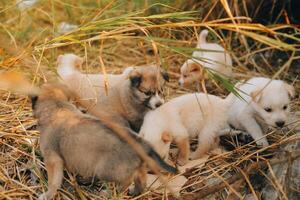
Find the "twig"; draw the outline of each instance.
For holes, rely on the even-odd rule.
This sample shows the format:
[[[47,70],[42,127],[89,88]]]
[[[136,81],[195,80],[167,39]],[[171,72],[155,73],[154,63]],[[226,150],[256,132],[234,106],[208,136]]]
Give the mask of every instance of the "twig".
[[[201,199],[209,195],[217,192],[225,188],[228,184],[232,184],[239,180],[243,178],[242,172],[238,172],[238,173],[228,178],[223,182],[216,185],[212,185],[205,187],[194,193],[190,194],[186,194],[182,197],[185,199],[185,198],[190,199]],[[267,161],[263,160],[265,161],[261,161],[250,164],[246,170],[244,170],[246,175],[250,173],[250,172],[259,170],[260,169],[268,166],[268,162]],[[294,159],[298,157],[300,157],[300,150],[298,150],[291,152],[290,157],[291,158],[285,158],[281,159],[277,158],[271,159],[269,162],[272,165],[284,162],[288,160],[289,159]]]

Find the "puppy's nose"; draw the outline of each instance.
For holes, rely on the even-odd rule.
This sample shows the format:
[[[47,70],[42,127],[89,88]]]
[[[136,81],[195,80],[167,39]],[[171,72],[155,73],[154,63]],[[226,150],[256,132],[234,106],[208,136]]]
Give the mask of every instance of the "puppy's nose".
[[[162,105],[162,102],[157,102],[155,105],[156,108]]]
[[[279,121],[275,122],[276,126],[281,128],[285,125],[285,121]]]

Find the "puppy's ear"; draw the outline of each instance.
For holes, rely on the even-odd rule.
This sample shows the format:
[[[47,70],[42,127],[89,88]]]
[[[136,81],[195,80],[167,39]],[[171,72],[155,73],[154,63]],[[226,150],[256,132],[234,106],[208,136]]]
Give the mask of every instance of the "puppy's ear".
[[[84,61],[83,58],[79,57],[76,57],[75,62],[75,67],[77,68],[81,68],[82,65]]]
[[[260,89],[256,89],[256,90],[251,92],[250,95],[252,99],[254,102],[258,102],[260,99],[262,95],[262,90]]]
[[[59,55],[57,58],[57,64],[60,64],[61,60],[63,56],[64,55]]]
[[[200,71],[201,66],[199,65],[201,64],[196,63],[192,63],[188,66],[190,67],[190,72],[195,72]]]
[[[161,140],[165,143],[171,142],[172,138],[172,136],[167,132],[163,132],[161,136]]]
[[[142,76],[138,71],[135,70],[131,71],[131,72],[129,76],[130,82],[131,82],[131,86],[136,87],[138,87],[140,84],[142,80]]]
[[[169,82],[169,75],[166,71],[162,71],[161,73],[163,78],[166,82]]]
[[[295,96],[295,90],[293,86],[286,83],[284,83],[284,86],[288,93],[291,99],[292,98]]]

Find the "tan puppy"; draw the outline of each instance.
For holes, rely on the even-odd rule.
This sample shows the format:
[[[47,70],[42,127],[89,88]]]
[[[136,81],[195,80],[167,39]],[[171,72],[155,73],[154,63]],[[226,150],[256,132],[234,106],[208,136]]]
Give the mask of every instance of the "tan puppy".
[[[61,67],[59,67],[59,73],[64,82],[81,97],[80,103],[87,109],[90,114],[97,116],[99,111],[104,111],[110,115],[116,121],[123,125],[131,128],[135,131],[138,132],[142,123],[145,113],[150,110],[158,107],[164,103],[163,92],[163,87],[166,80],[168,81],[168,77],[166,73],[162,73],[158,67],[154,65],[148,65],[125,70],[124,74],[119,76],[121,80],[114,83],[113,87],[111,87],[107,96],[101,94],[100,88],[96,85],[102,82],[98,80],[100,75],[91,76],[91,75],[86,76],[78,72],[68,75],[69,70],[65,71],[60,71]],[[65,66],[62,68],[66,70],[66,66],[74,66],[81,61],[72,55],[73,58],[63,59],[67,57],[59,58],[59,66]],[[72,60],[74,61],[70,64],[68,62]],[[69,61],[64,63],[61,61]]]
[[[134,178],[135,184],[134,196],[141,193],[145,186],[146,180],[146,169],[145,163],[133,149],[130,145],[123,140],[111,129],[99,120],[95,118],[80,112],[74,105],[69,102],[76,96],[67,87],[61,84],[46,84],[42,86],[40,94],[32,98],[32,104],[34,115],[38,120],[38,128],[41,133],[40,140],[40,146],[44,160],[48,175],[48,191],[38,199],[49,199],[53,198],[63,179],[63,171],[64,165],[69,170],[85,177],[91,177],[95,176],[104,181],[111,181],[117,183],[119,192],[126,189]],[[141,145],[146,153],[162,168],[170,172],[176,173],[176,169],[166,164],[152,148],[149,144],[135,134],[131,134],[128,128],[128,133],[137,143]]]
[[[198,43],[196,48],[200,50],[194,51],[192,55],[193,59],[188,59],[182,66],[180,70],[181,72],[181,76],[178,83],[182,86],[187,86],[193,83],[198,82],[206,78],[203,68],[206,68],[220,75],[231,77],[232,75],[232,60],[230,56],[223,47],[216,43],[209,43],[205,40],[208,34],[208,30],[203,30],[200,34]]]
[[[146,114],[140,133],[143,138],[151,143],[156,151],[163,157],[167,158],[171,142],[175,141],[179,149],[179,153],[177,161],[179,165],[184,165],[188,160],[190,152],[190,147],[189,138],[198,137],[198,146],[196,151],[191,156],[192,160],[198,158],[209,150],[214,145],[216,140],[220,133],[220,130],[225,127],[227,120],[227,112],[229,104],[227,101],[213,95],[207,95],[203,93],[196,93],[194,94],[189,94],[174,98],[160,107]]]

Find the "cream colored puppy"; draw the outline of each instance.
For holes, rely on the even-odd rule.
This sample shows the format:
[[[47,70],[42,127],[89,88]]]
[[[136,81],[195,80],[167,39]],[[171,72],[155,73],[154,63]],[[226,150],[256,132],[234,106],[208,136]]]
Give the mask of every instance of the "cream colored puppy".
[[[182,86],[187,86],[193,83],[201,80],[205,78],[205,73],[204,75],[203,67],[209,69],[214,72],[230,77],[232,76],[232,60],[230,56],[223,47],[216,43],[207,43],[206,38],[209,30],[203,30],[200,34],[198,43],[196,48],[200,50],[194,51],[192,55],[193,59],[188,59],[182,66],[180,70],[181,72],[181,76],[178,83]]]
[[[173,99],[154,110],[147,113],[144,120],[140,133],[143,138],[151,143],[154,148],[161,156],[167,158],[171,142],[173,141],[178,145],[179,153],[177,161],[179,165],[184,165],[188,160],[190,152],[190,147],[189,138],[198,137],[198,146],[195,152],[191,156],[192,160],[198,158],[209,150],[215,143],[220,130],[226,125],[227,117],[228,102],[225,100],[213,95],[209,95],[202,93],[195,93],[181,96]]]
[[[280,80],[272,80],[268,78],[256,77],[252,78],[243,84],[237,84],[236,86],[239,92],[239,94],[243,99],[237,97],[232,93],[228,95],[227,99],[233,103],[229,108],[229,124],[238,129],[245,130],[251,135],[258,145],[267,146],[268,142],[266,138],[263,137],[263,132],[260,125],[257,120],[259,117],[259,121],[263,121],[266,125],[278,128],[282,128],[286,123],[288,118],[290,98],[294,96],[294,87]]]
[[[76,55],[72,54],[65,54],[59,56],[57,60],[57,71],[59,75],[62,79],[64,83],[71,88],[76,90],[75,91],[78,95],[87,99],[97,99],[97,95],[101,95],[101,94],[105,95],[105,79],[103,74],[83,74],[78,70],[81,66],[83,62],[82,58]],[[111,88],[118,84],[120,81],[124,81],[128,77],[129,73],[133,70],[133,67],[129,67],[124,70],[122,74],[107,74],[108,82],[108,88]]]

